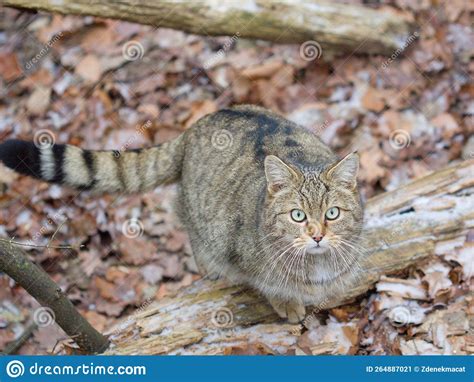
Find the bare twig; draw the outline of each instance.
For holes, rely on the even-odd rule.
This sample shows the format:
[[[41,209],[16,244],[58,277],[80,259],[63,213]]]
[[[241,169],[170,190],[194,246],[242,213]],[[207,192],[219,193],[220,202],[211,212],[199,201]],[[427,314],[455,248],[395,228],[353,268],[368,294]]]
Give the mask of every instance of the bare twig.
[[[33,321],[27,326],[25,330],[18,339],[9,343],[1,354],[6,355],[10,355],[16,353],[21,347],[31,336],[37,328],[37,324]]]
[[[6,243],[12,245],[23,246],[35,248],[54,249],[72,249],[77,250],[86,246],[83,245],[77,246],[62,245],[58,246],[51,246],[50,244],[52,240],[53,239],[50,239],[47,245],[36,245],[34,244],[15,241],[14,238],[10,239],[6,239],[0,238],[0,242]]]

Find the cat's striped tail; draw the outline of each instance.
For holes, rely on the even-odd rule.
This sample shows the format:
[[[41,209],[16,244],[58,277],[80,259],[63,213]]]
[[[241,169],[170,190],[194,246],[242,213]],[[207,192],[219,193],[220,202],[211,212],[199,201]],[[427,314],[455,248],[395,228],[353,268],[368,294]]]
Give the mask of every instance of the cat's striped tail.
[[[71,145],[49,144],[42,144],[19,140],[8,140],[0,144],[0,160],[8,167],[19,173],[35,177],[52,183],[56,183],[79,189],[89,190],[100,193],[118,192],[131,193],[141,192],[152,189],[159,185],[175,182],[180,177],[184,153],[184,133],[175,140],[150,148],[121,151],[97,151],[85,150]]]

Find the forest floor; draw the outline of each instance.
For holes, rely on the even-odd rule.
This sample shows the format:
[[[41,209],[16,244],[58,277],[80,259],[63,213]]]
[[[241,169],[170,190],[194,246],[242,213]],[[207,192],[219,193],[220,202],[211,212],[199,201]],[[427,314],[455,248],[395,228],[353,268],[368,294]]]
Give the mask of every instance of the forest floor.
[[[474,35],[470,22],[474,8],[472,2],[459,0],[442,2],[393,0],[388,3],[413,15],[420,28],[406,41],[406,49],[389,57],[360,55],[356,50],[348,56],[322,50],[311,56],[297,45],[281,45],[232,37],[205,37],[118,21],[22,12],[5,8],[0,11],[0,141],[13,137],[44,142],[70,143],[89,149],[117,149],[147,146],[173,139],[204,114],[235,104],[249,103],[263,105],[311,129],[341,155],[357,148],[361,156],[360,183],[364,200],[457,161],[474,157],[474,74]],[[172,212],[173,186],[134,196],[113,195],[97,197],[13,174],[0,165],[0,236],[39,247],[25,247],[31,257],[62,287],[78,309],[101,332],[126,316],[200,278],[185,234]],[[361,354],[460,354],[474,352],[473,319],[474,304],[468,283],[473,274],[474,231],[460,251],[441,253],[379,284],[361,302],[327,311],[319,319],[322,333],[340,343],[336,353]],[[0,275],[0,349],[18,338],[33,321],[39,326],[18,352],[22,354],[63,353],[66,336],[26,292],[5,275]],[[306,335],[300,342],[302,350],[314,339]],[[71,249],[40,248],[67,244]]]

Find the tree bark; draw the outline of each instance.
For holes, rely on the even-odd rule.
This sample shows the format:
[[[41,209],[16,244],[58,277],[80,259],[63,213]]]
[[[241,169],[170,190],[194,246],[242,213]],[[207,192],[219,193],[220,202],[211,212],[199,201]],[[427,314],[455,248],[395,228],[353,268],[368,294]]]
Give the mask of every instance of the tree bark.
[[[315,310],[326,309],[338,306],[367,292],[381,276],[398,272],[430,256],[435,256],[469,244],[474,234],[474,159],[442,169],[391,192],[384,193],[369,200],[366,206],[365,219],[365,244],[366,254],[361,260],[363,278],[352,279],[350,285],[332,296]],[[241,287],[227,286],[221,282],[199,281],[174,296],[166,298],[141,309],[110,331],[112,344],[105,354],[227,354],[231,347],[245,347],[249,343],[257,343],[269,352],[284,353],[295,343],[302,329],[302,325],[292,325],[280,320],[262,297]]]
[[[388,8],[374,10],[363,6],[342,4],[321,0],[315,1],[269,0],[247,0],[230,2],[210,0],[191,1],[181,0],[143,0],[139,1],[125,0],[119,2],[112,0],[65,0],[61,1],[45,0],[2,0],[4,5],[20,8],[35,9],[64,14],[89,15],[130,21],[160,27],[165,27],[203,35],[225,35],[266,40],[281,43],[303,43],[309,41],[317,41],[321,46],[323,51],[327,49],[334,51],[383,54],[391,55],[398,50],[403,50],[413,29],[413,20],[407,14]],[[312,52],[318,57],[322,52]]]
[[[15,245],[0,240],[0,272],[4,272],[19,284],[43,306],[35,312],[35,321],[36,325],[57,323],[77,344],[81,349],[87,353],[101,353],[106,349],[109,343],[107,339],[94,329],[79,313],[61,289],[44,271],[29,260],[23,250]]]

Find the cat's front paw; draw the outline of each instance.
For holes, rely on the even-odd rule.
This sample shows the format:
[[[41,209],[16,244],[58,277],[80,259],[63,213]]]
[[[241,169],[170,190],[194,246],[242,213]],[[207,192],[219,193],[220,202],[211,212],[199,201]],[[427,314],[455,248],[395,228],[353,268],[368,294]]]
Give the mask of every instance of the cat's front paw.
[[[297,323],[302,321],[305,317],[306,312],[305,307],[302,303],[295,301],[289,301],[281,300],[277,298],[268,298],[269,302],[274,309],[281,318],[287,318],[290,323]]]

